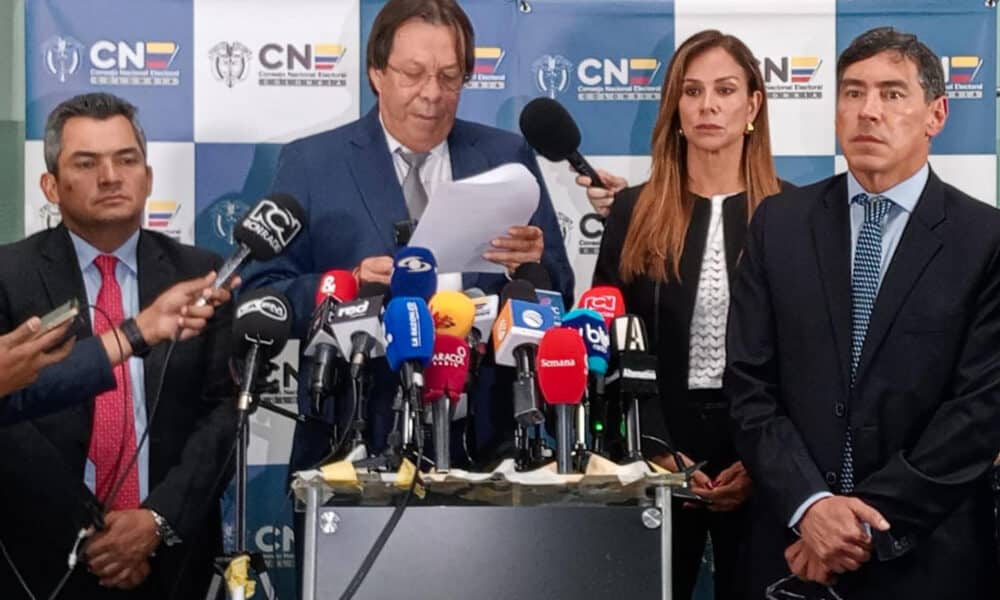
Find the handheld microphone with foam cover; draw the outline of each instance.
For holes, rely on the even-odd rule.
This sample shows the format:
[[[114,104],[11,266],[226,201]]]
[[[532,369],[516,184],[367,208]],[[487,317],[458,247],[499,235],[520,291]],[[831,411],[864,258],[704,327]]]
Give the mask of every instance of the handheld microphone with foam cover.
[[[264,288],[242,294],[235,310],[235,317],[233,322],[234,350],[237,356],[242,357],[243,366],[237,405],[238,410],[244,417],[252,402],[253,387],[260,365],[277,355],[284,347],[291,332],[292,314],[288,301],[284,296],[270,289]]]
[[[547,331],[538,346],[537,367],[539,387],[546,402],[555,407],[557,418],[557,451],[558,471],[561,475],[572,471],[571,448],[572,411],[581,401],[587,385],[586,349],[578,331],[569,328],[559,327]]]
[[[596,311],[604,318],[606,327],[610,330],[612,321],[625,313],[625,303],[622,293],[616,286],[595,286],[582,293],[578,302],[579,307]]]
[[[470,355],[468,344],[463,338],[452,335],[437,333],[435,337],[432,358],[424,373],[425,387],[423,393],[423,402],[430,405],[432,409],[433,437],[435,452],[435,465],[440,472],[450,469],[450,409],[459,402],[467,381]]]
[[[581,448],[586,447],[586,433],[589,425],[593,432],[593,449],[599,453],[604,453],[604,431],[607,418],[607,407],[605,399],[605,384],[604,377],[607,372],[610,352],[610,338],[603,317],[595,311],[588,309],[574,309],[565,314],[562,326],[577,330],[583,340],[587,353],[587,360],[589,375],[588,398],[586,403],[577,410],[577,446]]]
[[[392,296],[406,296],[423,298],[425,302],[433,296],[437,289],[437,262],[431,251],[423,247],[407,246],[399,250],[394,257],[394,268],[390,280],[390,288]]]
[[[423,387],[422,371],[430,361],[433,354],[434,342],[434,331],[433,320],[427,305],[422,297],[393,297],[386,307],[383,318],[386,344],[386,356],[390,369],[400,373],[404,389],[408,391]]]
[[[580,130],[569,112],[556,100],[546,97],[539,97],[529,102],[522,111],[519,120],[521,132],[530,145],[540,154],[555,163],[566,159],[577,173],[590,177],[592,186],[601,188],[605,187],[599,175],[578,151],[581,141]]]
[[[432,314],[436,334],[441,334],[455,336],[463,339],[468,336],[473,326],[476,310],[474,303],[464,293],[450,290],[442,290],[433,295],[428,304]]]
[[[513,389],[513,403],[515,420],[522,426],[538,425],[544,421],[544,416],[541,412],[535,387],[534,357],[537,346],[545,332],[555,326],[555,315],[553,310],[532,300],[537,297],[531,284],[523,280],[514,280],[507,284],[502,292],[503,306],[493,326],[492,339],[496,365],[516,367],[517,375]]]
[[[339,303],[354,300],[358,295],[358,285],[351,271],[339,269],[332,269],[321,275],[315,296],[315,305],[318,307],[320,303],[329,298],[333,299]]]
[[[560,324],[562,317],[565,312],[565,306],[564,299],[561,293],[552,289],[554,287],[549,272],[541,263],[522,263],[511,275],[511,280],[523,280],[532,284],[535,289],[536,301],[542,305],[551,306],[556,316],[556,325]]]
[[[219,267],[213,287],[220,288],[228,284],[239,268],[251,259],[259,261],[269,260],[284,251],[291,242],[302,230],[307,222],[304,211],[296,199],[292,195],[281,193],[274,193],[257,202],[243,218],[234,226],[233,237],[237,247],[236,252]],[[201,297],[196,304],[202,307],[207,301]]]
[[[314,412],[322,415],[322,399],[330,388],[329,383],[332,362],[337,355],[344,353],[337,341],[332,325],[336,308],[341,302],[353,300],[357,292],[356,282],[351,272],[344,270],[331,270],[321,275],[316,294],[317,305],[314,312],[303,355],[313,359],[310,381],[310,392]]]

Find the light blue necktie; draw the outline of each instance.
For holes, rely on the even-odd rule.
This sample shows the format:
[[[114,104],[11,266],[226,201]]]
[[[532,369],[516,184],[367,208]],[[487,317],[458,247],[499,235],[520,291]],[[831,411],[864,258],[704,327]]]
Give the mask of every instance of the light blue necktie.
[[[893,203],[886,197],[879,195],[872,196],[862,193],[853,197],[850,203],[862,205],[865,209],[864,220],[857,239],[851,283],[852,293],[851,388],[853,388],[858,365],[879,287],[882,244],[882,232],[885,219]],[[848,417],[842,457],[840,484],[841,493],[850,493],[854,487],[853,450],[853,440]]]

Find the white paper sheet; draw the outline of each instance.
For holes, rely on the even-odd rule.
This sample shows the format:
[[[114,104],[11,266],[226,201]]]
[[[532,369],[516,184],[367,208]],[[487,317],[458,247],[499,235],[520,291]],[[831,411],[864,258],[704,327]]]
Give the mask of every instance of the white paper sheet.
[[[425,247],[433,253],[437,261],[439,272],[471,272],[504,273],[505,267],[482,259],[482,254],[491,248],[491,240],[506,235],[510,226],[527,224],[538,206],[540,190],[537,180],[525,166],[519,163],[508,163],[469,178],[451,182],[441,182],[434,185],[429,194],[429,203],[410,241],[410,245]]]

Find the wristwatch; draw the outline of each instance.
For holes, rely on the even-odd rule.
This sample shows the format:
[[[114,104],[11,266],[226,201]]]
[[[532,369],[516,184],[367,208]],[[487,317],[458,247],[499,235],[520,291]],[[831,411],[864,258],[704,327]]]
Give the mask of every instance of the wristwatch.
[[[132,354],[139,358],[145,358],[150,352],[152,348],[147,342],[143,336],[134,318],[129,318],[121,323],[120,328],[132,349]]]
[[[166,520],[166,519],[154,510],[146,508],[151,514],[157,527],[156,532],[157,535],[165,545],[169,547],[179,543],[182,541]]]

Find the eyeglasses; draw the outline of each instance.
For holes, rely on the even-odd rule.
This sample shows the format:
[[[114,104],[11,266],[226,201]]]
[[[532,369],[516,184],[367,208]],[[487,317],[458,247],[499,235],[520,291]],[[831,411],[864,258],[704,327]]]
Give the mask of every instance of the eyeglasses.
[[[398,75],[401,87],[415,87],[424,85],[431,77],[435,77],[438,83],[441,88],[451,92],[456,92],[460,90],[466,81],[465,73],[459,69],[448,69],[429,74],[424,68],[412,68],[404,70],[387,64],[387,68]]]

